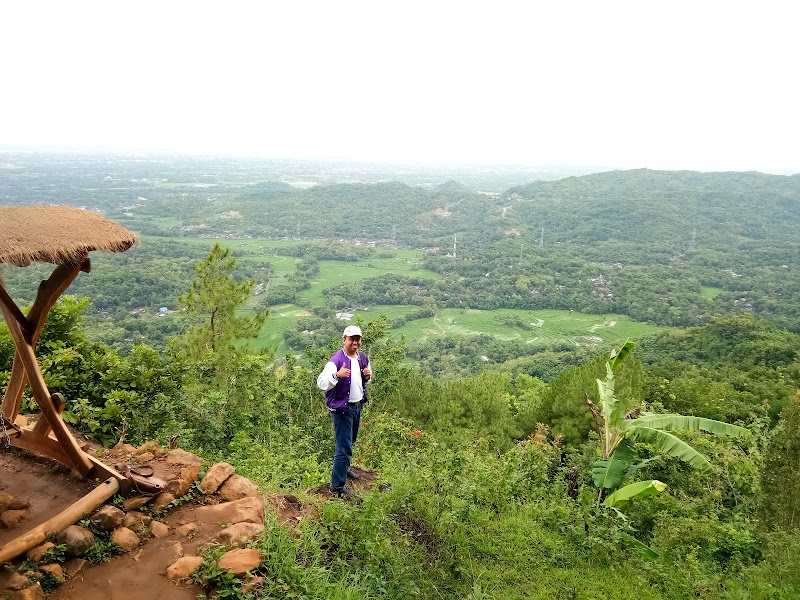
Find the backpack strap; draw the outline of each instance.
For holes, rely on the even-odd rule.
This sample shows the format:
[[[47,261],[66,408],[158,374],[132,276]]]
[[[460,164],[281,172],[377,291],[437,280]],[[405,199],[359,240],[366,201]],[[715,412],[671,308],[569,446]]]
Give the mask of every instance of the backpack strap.
[[[367,358],[365,353],[358,351],[359,367],[360,367],[362,383],[363,394],[364,394],[362,401],[366,404],[368,402],[367,387],[367,380],[365,380],[363,371],[365,367],[364,360]]]

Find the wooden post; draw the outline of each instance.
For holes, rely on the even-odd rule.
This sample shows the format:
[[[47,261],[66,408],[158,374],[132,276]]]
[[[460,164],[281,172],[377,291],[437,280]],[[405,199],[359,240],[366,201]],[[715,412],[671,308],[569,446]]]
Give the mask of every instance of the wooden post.
[[[34,349],[37,343],[49,312],[59,298],[81,271],[89,272],[91,264],[87,257],[78,265],[59,265],[53,272],[49,279],[41,282],[38,290],[36,299],[25,320],[31,329],[30,341]],[[18,415],[24,388],[28,378],[19,355],[16,351],[11,374],[2,405],[2,411],[5,416],[12,420]],[[2,278],[0,274],[0,286],[4,291]],[[6,301],[17,307],[9,297]]]
[[[16,349],[15,358],[19,357],[32,389],[34,398],[41,409],[43,416],[54,433],[68,459],[66,464],[83,476],[87,475],[93,466],[80,449],[56,410],[37,361],[31,341],[25,336],[23,323],[30,324],[26,317],[10,307],[16,306],[7,294],[0,294],[0,305]],[[0,289],[5,290],[1,284]]]

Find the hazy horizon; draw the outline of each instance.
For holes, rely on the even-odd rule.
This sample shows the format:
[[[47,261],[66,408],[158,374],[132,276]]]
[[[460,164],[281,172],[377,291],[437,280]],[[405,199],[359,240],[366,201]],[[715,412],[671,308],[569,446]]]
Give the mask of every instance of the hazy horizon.
[[[9,57],[0,104],[0,148],[133,154],[269,158],[383,164],[451,165],[587,165],[600,170],[647,168],[662,170],[800,172],[798,90],[794,77],[794,9],[788,3],[766,2],[755,8],[714,1],[703,3],[675,2],[668,7],[632,2],[579,2],[558,6],[498,2],[489,7],[454,2],[386,4],[355,2],[336,6],[316,1],[287,5],[244,2],[223,7],[204,3],[159,3],[144,1],[132,7],[106,3],[13,5],[0,9],[0,52]]]

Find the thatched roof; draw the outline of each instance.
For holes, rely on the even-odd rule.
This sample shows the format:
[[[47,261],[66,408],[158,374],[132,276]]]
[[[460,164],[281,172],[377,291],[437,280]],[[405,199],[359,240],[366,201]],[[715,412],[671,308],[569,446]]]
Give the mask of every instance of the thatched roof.
[[[95,212],[64,206],[0,206],[0,262],[24,267],[34,261],[61,264],[82,261],[88,252],[95,250],[103,250],[117,252],[125,251],[135,243],[136,236],[121,226]]]

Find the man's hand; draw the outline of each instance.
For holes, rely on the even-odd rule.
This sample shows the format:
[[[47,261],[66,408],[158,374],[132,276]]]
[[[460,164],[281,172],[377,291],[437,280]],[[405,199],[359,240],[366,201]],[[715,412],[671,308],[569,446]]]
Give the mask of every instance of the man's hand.
[[[347,368],[343,365],[336,374],[337,378],[344,378],[349,377],[351,372],[349,368]]]
[[[371,368],[367,366],[363,369],[363,373],[367,381],[369,381],[371,378]]]

